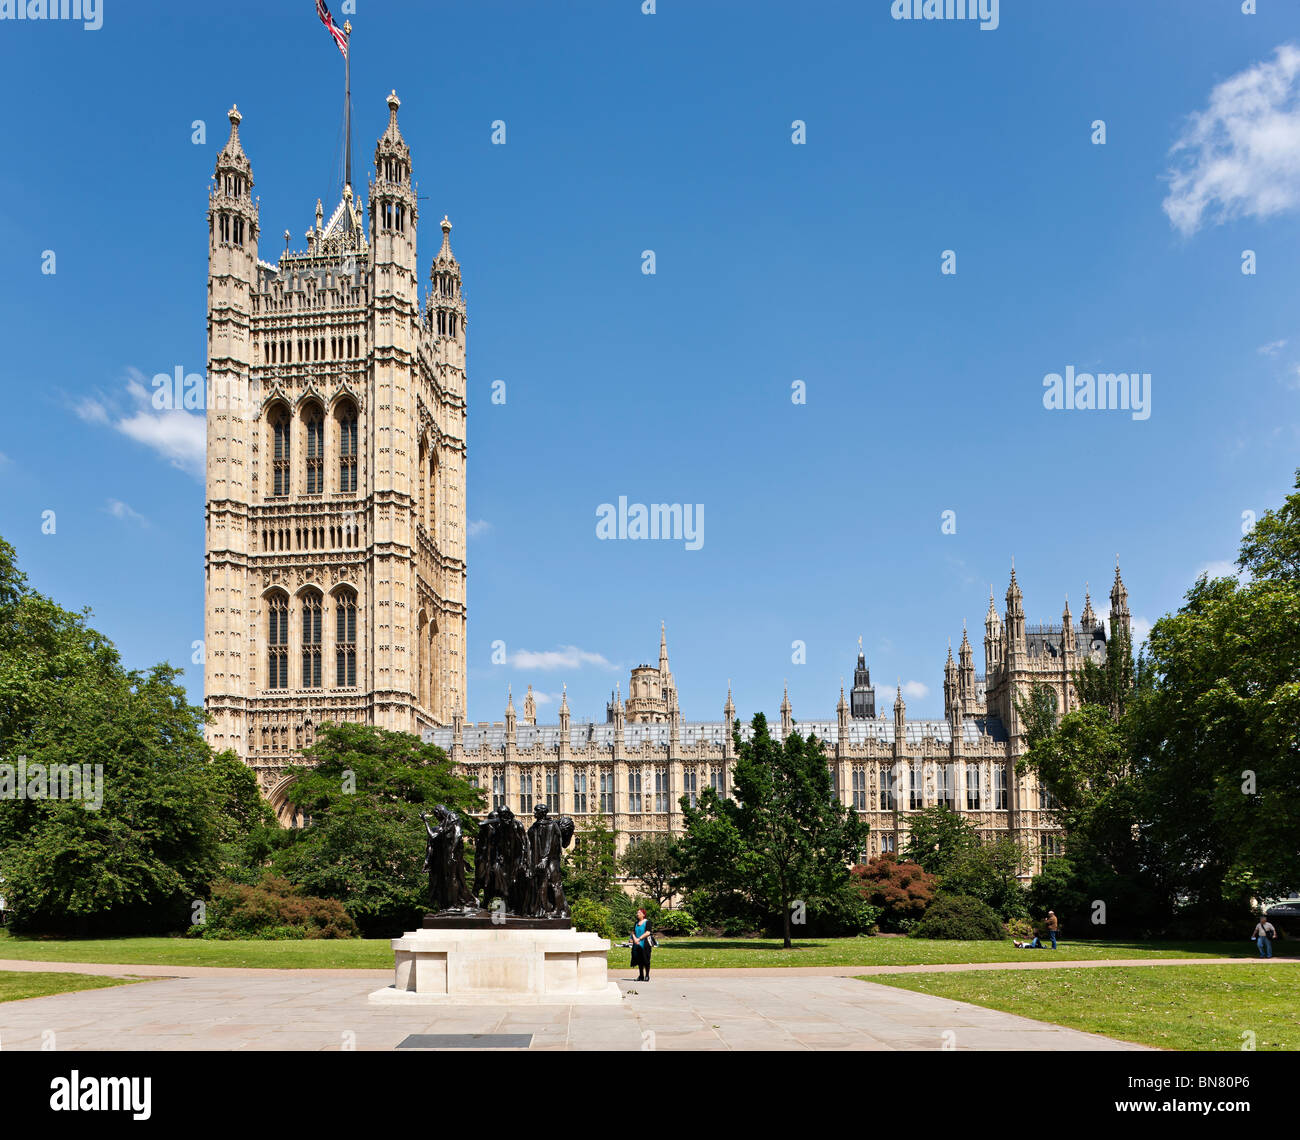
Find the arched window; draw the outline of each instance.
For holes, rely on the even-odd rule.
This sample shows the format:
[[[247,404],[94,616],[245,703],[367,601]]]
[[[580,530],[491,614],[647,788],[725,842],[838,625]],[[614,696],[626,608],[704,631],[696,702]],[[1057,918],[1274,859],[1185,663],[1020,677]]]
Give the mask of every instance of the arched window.
[[[305,416],[306,438],[306,494],[321,494],[324,489],[324,417],[319,405],[311,405]]]
[[[416,672],[415,695],[417,704],[427,707],[426,676],[428,666],[425,647],[426,639],[427,619],[422,611],[418,618],[416,640]]]
[[[336,597],[336,687],[356,687],[356,595],[350,591],[342,591]]]
[[[417,499],[416,510],[416,516],[417,524],[429,529],[428,509],[428,499],[421,484],[424,478],[423,474],[426,468],[426,464],[428,448],[427,438],[422,436],[419,445],[419,465],[417,469],[415,493]]]
[[[438,526],[437,510],[438,506],[437,494],[438,472],[438,459],[436,445],[430,449],[427,466],[426,518],[426,528],[432,537],[437,534]]]
[[[279,408],[271,414],[273,485],[272,495],[277,496],[285,496],[289,494],[290,484],[290,419],[286,410]]]
[[[268,610],[267,640],[268,652],[268,689],[288,689],[288,607],[286,594],[276,593],[267,598]]]
[[[338,412],[340,445],[339,452],[339,491],[346,493],[355,493],[357,489],[357,411],[350,403],[342,406]]]
[[[306,688],[319,688],[322,684],[322,596],[313,590],[302,597],[302,686]]]

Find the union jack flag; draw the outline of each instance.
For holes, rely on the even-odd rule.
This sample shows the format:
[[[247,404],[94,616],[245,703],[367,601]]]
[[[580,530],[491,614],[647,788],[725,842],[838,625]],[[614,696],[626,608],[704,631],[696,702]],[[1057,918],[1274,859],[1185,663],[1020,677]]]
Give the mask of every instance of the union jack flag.
[[[346,59],[348,53],[348,35],[335,24],[324,0],[316,0],[316,8],[318,16],[334,39],[340,51]]]

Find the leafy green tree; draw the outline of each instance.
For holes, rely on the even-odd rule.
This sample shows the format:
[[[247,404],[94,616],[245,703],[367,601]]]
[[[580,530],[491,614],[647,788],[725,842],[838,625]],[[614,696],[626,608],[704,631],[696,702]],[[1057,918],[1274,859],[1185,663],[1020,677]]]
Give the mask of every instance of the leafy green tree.
[[[1104,662],[1100,664],[1086,657],[1074,676],[1076,692],[1081,703],[1106,708],[1117,722],[1123,716],[1136,686],[1136,672],[1128,629],[1122,624],[1112,630],[1107,645]]]
[[[72,934],[143,933],[188,927],[193,900],[205,897],[219,863],[218,825],[207,776],[210,751],[203,738],[204,712],[188,704],[176,669],[163,665],[132,673],[124,670],[111,642],[88,625],[88,612],[74,613],[29,588],[10,545],[0,539],[0,761],[16,766],[23,757],[30,775],[35,765],[89,765],[79,799],[0,799],[0,871],[16,929]]]
[[[275,856],[274,868],[311,896],[339,899],[364,934],[379,935],[410,929],[427,908],[427,877],[421,872],[427,839],[419,814],[440,803],[460,813],[471,842],[477,830],[471,816],[484,810],[484,794],[467,780],[441,749],[409,734],[353,723],[323,724],[285,796],[304,816],[307,822]]]
[[[849,864],[863,846],[868,827],[834,797],[827,760],[821,744],[812,734],[806,740],[793,733],[784,743],[770,736],[763,713],[753,716],[751,740],[742,741],[737,724],[732,730],[737,756],[733,772],[734,799],[721,800],[711,788],[703,791],[697,809],[684,804],[685,835],[679,848],[683,867],[680,883],[687,891],[703,887],[715,892],[737,893],[773,916],[779,914],[785,947],[791,946],[791,923],[796,900],[811,908],[815,899],[840,901],[849,880]]]
[[[612,891],[617,890],[614,881],[617,868],[616,845],[616,833],[610,829],[603,814],[598,814],[584,831],[575,834],[572,848],[565,860],[563,881],[566,898],[571,904],[580,899],[586,899],[598,904],[607,904]]]
[[[211,799],[216,811],[216,826],[223,875],[229,880],[250,885],[260,881],[273,853],[287,838],[270,806],[262,797],[255,774],[233,751],[227,750],[214,756],[206,768]]]
[[[1051,686],[1039,683],[1032,686],[1028,694],[1023,700],[1019,697],[1015,698],[1016,708],[1024,729],[1024,734],[1027,746],[1031,747],[1039,741],[1048,737],[1056,730],[1059,717],[1059,709],[1056,695]]]
[[[1276,897],[1297,886],[1300,827],[1300,583],[1295,578],[1262,577],[1244,585],[1231,578],[1197,581],[1179,612],[1161,619],[1152,630],[1150,660],[1157,681],[1135,709],[1135,751],[1140,758],[1147,833],[1173,868],[1185,894],[1199,907],[1241,913],[1252,897]],[[1260,567],[1287,567],[1284,558],[1257,555]]]
[[[956,857],[979,842],[976,830],[969,821],[945,805],[940,803],[907,816],[909,838],[901,853],[903,860],[918,864],[929,873],[944,876]]]
[[[1014,840],[1005,836],[986,842],[977,842],[958,851],[950,861],[939,887],[940,895],[962,895],[978,899],[996,911],[1003,920],[1024,917],[1028,914],[1024,889],[1020,884],[1018,876],[1025,870],[1028,861],[1024,852]]]
[[[628,848],[620,861],[620,868],[623,874],[632,879],[649,897],[662,906],[667,904],[674,894],[673,882],[680,874],[681,869],[676,841],[668,835],[656,835],[644,839]]]

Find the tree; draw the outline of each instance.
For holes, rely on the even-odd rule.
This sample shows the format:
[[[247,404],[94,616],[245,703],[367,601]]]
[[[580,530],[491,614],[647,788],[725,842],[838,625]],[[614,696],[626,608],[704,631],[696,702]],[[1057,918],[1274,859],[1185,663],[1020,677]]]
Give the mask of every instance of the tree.
[[[1015,700],[1016,709],[1024,727],[1024,737],[1028,747],[1051,735],[1057,727],[1059,712],[1057,697],[1052,687],[1041,683],[1032,686],[1024,700],[1017,696]]]
[[[230,880],[250,885],[259,881],[272,854],[282,843],[284,834],[270,806],[261,795],[256,776],[230,749],[214,756],[208,765],[207,774],[211,800],[216,812],[216,829],[223,875]]]
[[[0,748],[15,795],[20,758],[37,798],[0,798],[0,874],[17,929],[78,934],[171,931],[189,926],[193,901],[205,897],[219,862],[218,823],[207,772],[210,752],[203,738],[204,712],[188,704],[176,670],[163,664],[144,671],[125,671],[111,642],[88,625],[89,612],[73,613],[29,588],[9,544],[0,539]],[[81,783],[79,799],[51,798],[34,777],[54,765],[75,766]]]
[[[587,829],[575,835],[572,850],[565,859],[564,887],[567,899],[572,903],[580,899],[586,899],[598,904],[604,904],[616,888],[614,881],[617,867],[616,848],[616,833],[609,828],[603,814],[597,814]]]
[[[410,929],[427,908],[427,879],[421,872],[426,844],[425,829],[418,815],[439,803],[460,813],[472,840],[476,830],[471,815],[484,809],[484,793],[471,785],[441,749],[409,734],[354,723],[322,724],[285,797],[306,816],[307,823],[275,857],[275,869],[311,896],[339,899],[364,934],[379,935]]]
[[[907,816],[909,839],[902,852],[903,859],[918,864],[931,874],[943,876],[959,853],[968,849],[979,841],[973,824],[945,805],[938,804]]]
[[[1076,671],[1074,677],[1076,692],[1081,703],[1106,708],[1117,722],[1123,715],[1136,686],[1136,675],[1128,627],[1122,623],[1112,629],[1107,645],[1104,663],[1100,664],[1087,657]]]
[[[882,929],[892,932],[905,931],[923,915],[934,896],[937,884],[936,877],[926,872],[917,863],[899,862],[895,852],[886,852],[871,858],[867,864],[854,866],[851,873],[854,884],[864,899],[881,910],[880,923]]]
[[[679,875],[681,870],[676,842],[669,835],[654,835],[638,842],[629,847],[620,861],[620,867],[623,874],[634,880],[646,895],[662,906],[667,904],[674,895],[673,881]]]
[[[704,789],[697,809],[683,803],[686,832],[681,844],[682,887],[737,893],[770,914],[780,914],[785,948],[790,948],[792,917],[796,902],[839,899],[848,883],[850,861],[862,848],[868,828],[834,797],[829,769],[821,743],[811,734],[806,740],[793,733],[784,743],[769,736],[766,719],[760,712],[753,717],[751,740],[742,741],[738,725],[732,727],[737,757],[733,771],[734,799],[721,800],[712,789]]]
[[[977,842],[956,852],[940,882],[939,892],[944,895],[962,895],[978,899],[996,911],[1003,920],[1023,917],[1027,914],[1025,892],[1018,879],[1027,862],[1025,853],[1013,839],[1004,836],[985,842]]]

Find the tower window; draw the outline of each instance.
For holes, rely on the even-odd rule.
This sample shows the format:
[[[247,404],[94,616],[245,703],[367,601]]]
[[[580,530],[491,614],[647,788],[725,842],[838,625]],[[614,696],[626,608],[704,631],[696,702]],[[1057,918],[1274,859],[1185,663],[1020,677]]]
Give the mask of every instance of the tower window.
[[[267,634],[268,656],[268,689],[288,689],[288,613],[287,598],[282,594],[277,593],[268,598],[268,621]]]
[[[883,811],[892,811],[896,809],[895,786],[895,775],[890,769],[882,769],[880,773],[879,804],[879,809]]]
[[[629,813],[642,813],[642,782],[640,770],[631,770],[628,775]]]
[[[357,489],[357,412],[349,405],[341,413],[339,418],[340,434],[340,491],[346,493],[355,493]]]
[[[337,595],[336,606],[336,687],[356,687],[356,596],[348,590]]]
[[[289,494],[290,480],[290,421],[287,413],[281,410],[273,414],[272,423],[273,443],[272,458],[273,474],[273,496],[283,496]]]
[[[322,600],[320,594],[313,592],[306,595],[303,600],[302,623],[302,686],[308,688],[320,688],[322,683]]]
[[[324,419],[322,412],[318,407],[314,407],[307,413],[306,424],[307,445],[306,450],[306,493],[311,494],[318,494],[323,491]]]

